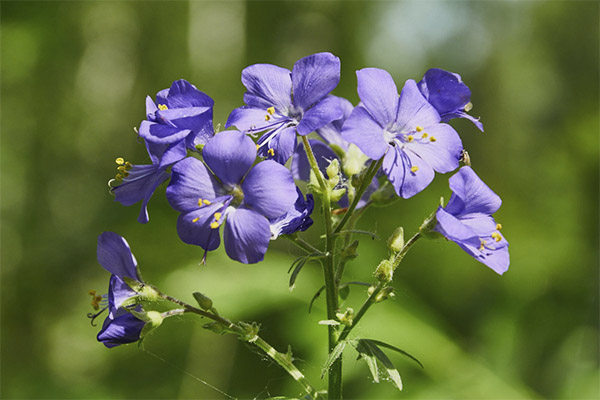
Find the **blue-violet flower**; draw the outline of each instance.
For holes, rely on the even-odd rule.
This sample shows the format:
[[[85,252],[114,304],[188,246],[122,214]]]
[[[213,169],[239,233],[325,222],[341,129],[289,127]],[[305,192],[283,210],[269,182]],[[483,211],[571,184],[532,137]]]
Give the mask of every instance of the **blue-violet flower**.
[[[310,217],[314,208],[314,199],[312,194],[306,194],[306,200],[298,187],[296,189],[298,196],[296,201],[292,207],[283,215],[277,218],[271,219],[270,220],[271,241],[277,239],[280,235],[285,234],[290,235],[299,231],[305,231],[313,224],[313,220]]]

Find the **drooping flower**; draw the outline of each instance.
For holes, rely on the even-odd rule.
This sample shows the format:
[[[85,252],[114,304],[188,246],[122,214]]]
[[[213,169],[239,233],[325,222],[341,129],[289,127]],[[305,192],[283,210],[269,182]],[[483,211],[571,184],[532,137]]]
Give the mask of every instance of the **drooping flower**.
[[[508,243],[500,232],[501,225],[496,223],[492,215],[501,207],[501,200],[475,173],[470,167],[464,165],[449,181],[450,187],[453,193],[445,208],[441,207],[436,211],[437,226],[433,229],[458,244],[467,253],[499,274],[503,274],[509,267],[509,261]]]
[[[225,222],[224,235],[225,249],[229,257],[243,263],[256,263],[263,259],[271,236],[269,219],[277,218],[285,214],[293,205],[297,198],[296,188],[290,172],[282,165],[270,160],[261,161],[253,167],[257,151],[254,142],[243,133],[238,131],[225,131],[216,135],[203,147],[203,156],[206,166],[196,158],[189,157],[174,165],[172,171],[173,175],[167,190],[167,197],[172,207],[181,213],[177,223],[178,234],[185,243],[197,245],[208,251],[215,250],[220,244],[219,227]]]
[[[258,141],[258,154],[283,164],[289,159],[296,146],[296,134],[306,135],[341,117],[338,97],[327,95],[338,85],[340,78],[340,59],[330,53],[318,53],[303,58],[296,62],[292,71],[270,64],[255,64],[244,69],[242,73],[242,82],[247,89],[243,99],[246,105],[232,111],[225,126],[234,126],[241,131],[251,134],[265,131]]]
[[[374,68],[366,68],[357,71],[358,89],[361,104],[355,108],[343,127],[342,134],[343,138],[357,145],[366,155],[375,160],[383,159],[382,168],[398,195],[404,198],[409,198],[423,190],[434,179],[434,171],[444,173],[457,169],[462,150],[462,143],[456,131],[449,125],[442,123],[438,113],[419,91],[415,80],[407,80],[399,96],[393,79],[389,73],[383,70]]]
[[[270,220],[271,241],[277,239],[280,235],[285,234],[289,235],[299,231],[305,231],[313,224],[313,220],[310,217],[314,208],[314,199],[312,194],[306,194],[306,200],[298,187],[296,189],[298,196],[296,201],[292,207],[282,216]]]
[[[478,119],[468,114],[472,107],[470,89],[463,83],[460,75],[437,68],[432,68],[427,71],[422,80],[417,84],[420,91],[430,104],[433,105],[440,115],[442,123],[455,118],[465,118],[471,121],[483,132],[483,124]]]
[[[111,348],[123,344],[133,343],[139,340],[141,333],[147,322],[140,319],[124,308],[119,308],[113,316],[106,317],[101,330],[97,336],[97,340],[102,343],[108,348]],[[142,311],[140,307],[138,311]]]
[[[139,129],[139,135],[148,142],[153,144],[160,160],[160,166],[173,163],[185,157],[187,148],[194,150],[196,145],[204,144],[214,135],[212,122],[214,101],[207,95],[185,80],[179,80],[172,83],[171,89],[164,89],[156,94],[156,104],[149,95],[146,100],[146,109],[147,119],[142,122]]]

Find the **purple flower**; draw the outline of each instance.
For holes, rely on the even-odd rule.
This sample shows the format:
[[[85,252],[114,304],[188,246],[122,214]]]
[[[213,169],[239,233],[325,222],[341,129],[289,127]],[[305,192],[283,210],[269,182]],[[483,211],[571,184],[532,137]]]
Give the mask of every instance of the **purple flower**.
[[[496,223],[491,215],[498,210],[501,204],[501,200],[475,173],[470,167],[464,165],[449,181],[450,187],[453,193],[446,207],[440,207],[436,213],[437,224],[434,230],[456,243],[465,251],[476,259],[492,269],[499,274],[503,274],[509,267],[508,243],[500,232],[501,225]]]
[[[482,131],[484,130],[481,122],[467,113],[473,107],[470,101],[471,95],[471,91],[462,81],[460,75],[437,68],[432,68],[427,71],[422,80],[417,84],[420,91],[430,104],[437,110],[441,117],[443,123],[455,118],[465,118],[470,120]]]
[[[107,317],[104,322],[101,330],[97,336],[97,340],[102,343],[108,348],[111,348],[123,344],[132,343],[138,341],[140,338],[141,333],[146,324],[146,322],[138,318],[124,308],[120,308],[116,312],[113,317]]]
[[[440,116],[433,106],[428,103],[419,91],[415,80],[407,80],[399,97],[394,81],[388,72],[374,68],[367,68],[357,71],[359,97],[362,104],[356,107],[344,124],[342,132],[343,138],[356,145],[369,157],[375,160],[383,159],[382,168],[400,197],[409,198],[423,190],[434,179],[434,171],[445,173],[457,169],[462,149],[462,143],[456,131],[449,125],[440,123]]]
[[[147,119],[140,124],[139,135],[154,146],[154,150],[161,160],[160,166],[173,163],[186,156],[186,148],[194,150],[196,145],[206,143],[213,135],[212,117],[214,101],[206,94],[198,90],[191,84],[183,79],[173,82],[171,89],[165,89],[156,94],[156,104],[149,95],[146,100],[146,109]]]
[[[205,145],[202,152],[206,166],[196,158],[187,158],[172,166],[173,177],[167,189],[167,197],[172,207],[181,213],[177,223],[178,234],[185,243],[197,245],[208,251],[215,250],[220,245],[219,228],[225,221],[224,235],[225,249],[230,258],[243,263],[256,263],[263,259],[271,236],[269,219],[277,218],[288,212],[298,197],[291,173],[284,166],[268,159],[251,167],[256,158],[256,146],[250,138],[238,131],[225,131],[218,134]]]
[[[347,151],[350,143],[341,136],[343,124],[350,115],[354,107],[351,102],[344,98],[338,97],[340,106],[342,113],[341,117],[331,122],[316,130],[316,132],[320,137],[324,139],[326,143],[337,145],[342,149]]]
[[[280,235],[285,234],[289,235],[299,231],[305,231],[313,224],[313,220],[310,217],[314,208],[314,199],[312,194],[307,194],[305,201],[303,194],[297,186],[296,189],[298,196],[296,201],[292,207],[282,216],[270,220],[271,241],[277,239]]]
[[[247,105],[233,110],[228,119],[226,127],[234,126],[238,129],[250,134],[266,131],[258,141],[258,154],[284,164],[291,156],[296,144],[296,134],[306,135],[341,117],[341,112],[338,98],[327,95],[338,85],[340,78],[340,59],[330,53],[317,53],[301,59],[295,63],[292,71],[270,64],[255,64],[244,69],[242,73],[242,82],[247,89],[243,99]]]

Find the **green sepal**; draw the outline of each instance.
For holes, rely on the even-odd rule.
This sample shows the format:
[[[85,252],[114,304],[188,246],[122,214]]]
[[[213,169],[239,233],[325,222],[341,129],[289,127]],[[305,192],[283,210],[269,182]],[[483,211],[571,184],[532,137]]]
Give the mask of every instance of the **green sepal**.
[[[330,198],[331,202],[335,202],[341,199],[346,192],[346,190],[345,188],[341,188],[339,189],[335,189],[331,190]]]
[[[396,194],[394,187],[386,180],[385,183],[378,188],[373,194],[371,194],[370,200],[374,206],[383,207],[392,204],[401,198]]]
[[[356,258],[358,256],[357,249],[359,245],[359,242],[360,241],[356,240],[349,245],[350,246],[345,247],[341,253],[341,260],[342,262],[347,261],[347,260]]]
[[[405,243],[404,236],[404,231],[403,227],[398,227],[390,237],[388,240],[388,248],[394,253],[400,252],[403,248]]]
[[[193,292],[193,296],[196,301],[200,307],[204,310],[209,311],[213,308],[213,303],[211,299],[205,295],[199,292]]]
[[[139,293],[145,285],[141,282],[135,279],[133,279],[127,276],[123,276],[123,281],[133,290]]]
[[[243,329],[243,333],[240,333],[239,336],[240,340],[251,343],[255,341],[258,337],[258,333],[260,329],[260,325],[255,322],[248,323],[242,321],[237,324]]]
[[[329,143],[329,146],[339,158],[343,160],[345,158],[346,154],[345,150],[339,146],[333,143]]]
[[[385,259],[386,260],[382,260],[376,269],[375,276],[380,282],[387,283],[392,281],[393,277],[394,270],[393,265],[389,260]]]
[[[435,226],[437,225],[436,212],[434,211],[424,220],[419,229],[419,233],[425,238],[430,239],[437,239],[444,237],[440,233],[434,230]]]
[[[387,287],[383,288],[377,295],[374,300],[375,303],[381,302],[388,299],[388,298],[392,298],[396,295],[393,293],[394,289],[395,288],[387,286],[389,287]]]
[[[146,322],[146,325],[142,329],[140,334],[140,338],[143,338],[149,333],[160,326],[163,322],[164,318],[160,312],[156,311],[148,311],[144,313],[140,313],[133,311],[131,312],[138,318]]]
[[[340,322],[341,323],[347,326],[351,326],[353,322],[354,312],[353,308],[348,307],[344,313],[336,313],[336,316]]]

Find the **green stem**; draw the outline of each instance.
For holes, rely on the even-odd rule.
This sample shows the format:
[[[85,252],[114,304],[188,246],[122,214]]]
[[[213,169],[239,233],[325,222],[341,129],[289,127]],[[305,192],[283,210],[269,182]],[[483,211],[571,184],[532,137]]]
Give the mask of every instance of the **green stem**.
[[[185,313],[194,313],[213,320],[226,327],[237,334],[242,339],[257,346],[268,356],[287,372],[291,377],[299,383],[310,397],[316,400],[321,397],[318,392],[292,362],[288,356],[275,350],[272,346],[259,336],[257,334],[251,337],[247,338],[247,330],[225,318],[215,314],[202,310],[171,296],[161,293],[158,289],[154,288],[161,298],[182,306],[184,308],[168,311],[163,314],[164,318]]]
[[[377,161],[373,160],[367,172],[363,178],[361,185],[355,194],[354,198],[350,206],[339,223],[334,230],[334,235],[340,232],[348,221],[352,215],[358,203],[382,164],[384,157],[383,157]]]
[[[323,267],[326,294],[327,314],[328,319],[335,320],[338,309],[338,290],[335,278],[335,266],[334,253],[336,237],[333,233],[332,224],[330,190],[325,182],[307,137],[302,135],[302,139],[309,163],[315,175],[320,186],[320,194],[322,199],[326,233],[326,258]],[[342,398],[342,359],[340,356],[332,365],[328,372],[328,397],[330,400]],[[338,344],[336,326],[328,325],[328,352],[331,353]]]
[[[377,297],[386,286],[388,282],[384,282],[380,281],[375,287],[373,291],[365,301],[359,310],[354,316],[352,325],[346,326],[339,336],[339,341],[346,339],[348,335],[361,319],[371,306],[372,304],[376,303]],[[400,252],[396,253],[392,261],[393,270],[395,270],[403,259],[406,254],[421,236],[422,235],[418,232],[406,242]]]
[[[322,252],[313,246],[309,243],[298,237],[296,237],[288,235],[284,235],[281,237],[283,237],[295,244],[295,245],[308,253],[318,253],[323,254]]]

